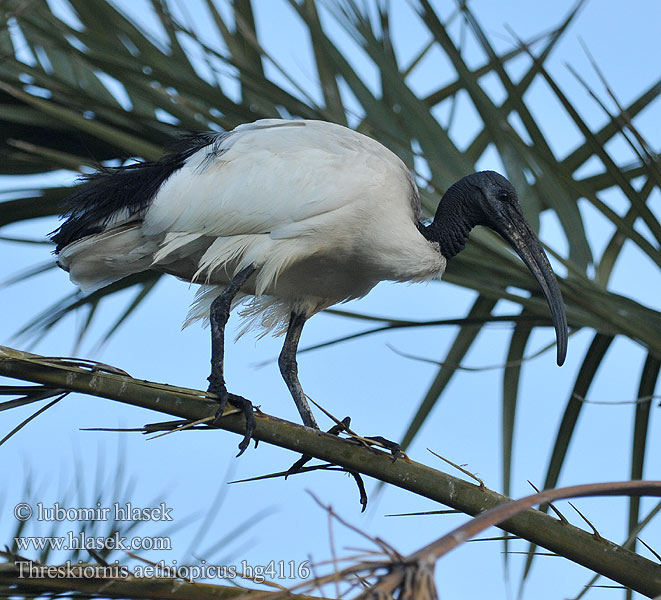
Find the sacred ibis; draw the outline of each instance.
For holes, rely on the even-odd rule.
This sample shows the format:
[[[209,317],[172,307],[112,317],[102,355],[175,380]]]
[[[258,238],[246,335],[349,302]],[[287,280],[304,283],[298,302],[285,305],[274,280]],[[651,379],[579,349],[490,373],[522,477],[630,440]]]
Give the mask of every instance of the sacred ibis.
[[[515,189],[506,178],[492,171],[469,174],[447,189],[430,224],[421,224],[418,188],[410,172],[395,154],[376,141],[348,128],[322,121],[268,119],[238,126],[230,132],[196,134],[183,139],[179,148],[158,161],[133,164],[92,174],[70,199],[66,220],[53,234],[59,264],[84,291],[92,291],[134,273],[152,269],[201,285],[187,320],[210,317],[212,340],[212,363],[209,391],[217,394],[222,410],[228,400],[244,409],[249,429],[239,448],[245,449],[254,423],[251,404],[227,391],[223,375],[224,330],[231,309],[243,299],[244,328],[287,334],[279,360],[280,370],[306,426],[318,427],[297,377],[296,351],[305,320],[334,304],[366,295],[379,281],[422,281],[442,276],[447,262],[463,249],[473,226],[487,225],[508,241],[536,278],[548,302],[556,333],[558,365],[564,362],[567,343],[567,324],[561,292],[542,247],[524,218]]]

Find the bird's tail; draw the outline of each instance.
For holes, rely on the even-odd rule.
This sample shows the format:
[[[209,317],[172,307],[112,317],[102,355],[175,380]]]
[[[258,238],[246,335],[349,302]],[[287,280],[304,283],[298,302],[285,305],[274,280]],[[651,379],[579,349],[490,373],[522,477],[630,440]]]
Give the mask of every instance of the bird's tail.
[[[153,255],[157,248],[156,241],[142,236],[140,223],[129,223],[84,237],[62,248],[58,256],[58,265],[70,274],[71,281],[80,286],[82,291],[91,292],[123,278],[128,275],[149,269],[153,259]]]

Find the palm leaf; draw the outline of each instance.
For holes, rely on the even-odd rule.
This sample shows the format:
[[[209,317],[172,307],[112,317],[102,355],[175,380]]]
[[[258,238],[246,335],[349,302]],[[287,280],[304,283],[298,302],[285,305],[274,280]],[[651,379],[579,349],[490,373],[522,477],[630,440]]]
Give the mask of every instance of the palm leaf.
[[[572,329],[591,328],[594,340],[579,369],[573,393],[585,397],[615,335],[624,336],[645,347],[648,357],[640,383],[641,395],[654,387],[661,350],[658,310],[613,291],[608,282],[625,244],[661,268],[661,226],[647,202],[659,181],[659,161],[631,120],[658,102],[661,80],[624,107],[618,103],[601,128],[592,131],[544,65],[582,5],[579,1],[559,26],[498,55],[475,13],[464,2],[454,16],[464,18],[464,34],[483,49],[487,60],[477,67],[468,65],[463,46],[427,0],[411,3],[427,35],[415,57],[406,65],[400,64],[390,29],[391,17],[386,2],[372,10],[365,3],[343,0],[320,4],[312,0],[290,1],[292,12],[310,34],[318,82],[300,81],[262,47],[255,25],[255,7],[248,0],[235,0],[231,18],[225,18],[211,0],[206,0],[220,44],[214,46],[197,38],[192,28],[176,21],[163,2],[151,3],[164,29],[165,41],[158,41],[107,1],[70,0],[81,27],[76,28],[58,18],[44,1],[30,3],[30,11],[20,10],[20,1],[0,5],[0,18],[18,28],[29,46],[17,48],[6,27],[0,30],[0,145],[2,174],[43,173],[64,167],[75,170],[106,161],[157,157],[182,129],[228,129],[244,121],[285,115],[354,124],[395,151],[416,172],[426,216],[433,211],[443,190],[475,167],[492,147],[520,192],[526,212],[534,225],[554,214],[568,245],[567,257],[547,248],[567,274],[560,282]],[[503,383],[503,477],[506,490],[509,486],[520,373],[527,340],[536,327],[548,327],[548,310],[532,276],[500,239],[485,231],[474,231],[467,249],[449,264],[444,280],[477,292],[477,298],[406,431],[403,445],[409,444],[443,392],[499,300],[509,300],[520,306],[521,319],[511,335]],[[26,326],[25,333],[43,332],[72,310],[89,310],[82,334],[97,311],[98,300],[135,285],[136,297],[108,332],[110,336],[156,283],[157,274],[148,273],[124,280],[88,296],[74,295],[60,300]],[[543,124],[533,115],[525,94],[532,84],[542,82],[558,101],[584,138],[576,147],[556,156],[545,137]],[[58,213],[68,188],[8,189],[0,206],[0,227]],[[482,122],[473,139],[460,146],[447,123],[438,118],[439,109],[454,102],[461,93],[468,98]],[[411,80],[432,49],[445,55],[456,71],[455,79],[424,95],[417,92]],[[570,396],[546,478],[548,485],[557,482],[581,407],[575,396]],[[578,203],[585,200],[611,223],[614,233],[600,256],[591,245]],[[647,426],[643,408],[638,407],[631,473],[642,470]],[[609,142],[622,133],[636,151],[634,161],[619,165],[606,149]],[[329,19],[346,33],[363,53],[359,60],[350,57],[335,39]],[[499,104],[483,89],[481,78],[495,75],[507,95]],[[618,190],[629,203],[624,215],[618,213],[602,198],[606,190]],[[509,75],[508,62],[527,55],[530,65],[517,82]],[[583,177],[578,170],[595,157],[605,166],[602,172]],[[360,61],[367,61],[379,76],[376,87],[365,83]],[[197,49],[195,61],[178,38],[183,35]],[[632,523],[639,511],[632,501]]]

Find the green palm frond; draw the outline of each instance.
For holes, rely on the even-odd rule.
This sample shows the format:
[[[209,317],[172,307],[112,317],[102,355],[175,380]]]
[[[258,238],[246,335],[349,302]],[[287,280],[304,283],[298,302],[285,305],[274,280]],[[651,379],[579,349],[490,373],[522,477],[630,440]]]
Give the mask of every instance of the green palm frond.
[[[581,1],[554,30],[498,54],[474,12],[464,3],[445,23],[427,0],[411,3],[426,33],[418,54],[404,64],[394,46],[387,5],[342,0],[326,3],[290,0],[291,10],[309,34],[317,80],[302,82],[261,46],[250,1],[234,0],[230,19],[207,0],[217,43],[203,41],[191,28],[175,20],[164,2],[151,2],[164,32],[158,41],[105,0],[69,0],[80,26],[76,28],[54,14],[45,0],[9,1],[0,5],[0,53],[0,175],[43,174],[56,169],[81,170],[106,161],[158,157],[182,130],[225,129],[266,116],[323,119],[351,125],[388,145],[417,173],[424,209],[430,215],[442,192],[453,182],[473,169],[486,152],[495,149],[509,179],[516,185],[530,221],[538,226],[544,214],[555,214],[568,249],[566,255],[548,248],[566,274],[560,282],[571,330],[591,329],[595,338],[579,370],[550,461],[546,483],[556,484],[581,406],[574,394],[585,396],[614,336],[624,336],[645,348],[648,357],[640,379],[640,393],[650,395],[658,374],[661,344],[659,311],[611,290],[610,277],[625,244],[654,266],[661,267],[661,225],[647,201],[661,180],[661,163],[632,119],[659,101],[661,81],[609,114],[603,128],[591,129],[547,70],[544,63],[580,9]],[[477,296],[405,434],[404,446],[409,443],[441,396],[500,299],[521,307],[509,344],[503,385],[504,485],[508,492],[520,370],[532,330],[548,324],[547,305],[525,267],[491,231],[474,231],[469,246],[449,264],[444,280],[476,292]],[[136,297],[108,333],[112,333],[150,291],[159,275],[147,272],[88,295],[76,295],[59,301],[27,326],[26,332],[44,331],[72,310],[87,308],[92,316],[99,300],[128,287],[136,287]],[[535,83],[543,83],[581,134],[583,141],[560,157],[551,147],[524,94]],[[68,188],[8,190],[0,207],[0,227],[58,213]],[[482,123],[467,145],[454,139],[448,122],[441,121],[438,110],[460,97],[469,101]],[[453,80],[422,96],[411,81],[431,50],[442,53],[454,70]],[[590,243],[578,200],[586,202],[609,222],[614,232],[601,254]],[[457,19],[487,57],[479,67],[470,66],[449,22]],[[645,408],[638,404],[633,442],[633,477],[641,473],[647,427]],[[634,151],[635,160],[622,165],[609,153],[608,142],[622,135]],[[338,26],[362,52],[359,61],[348,57],[333,35]],[[484,76],[496,77],[505,91],[505,100],[495,101],[483,87]],[[626,201],[626,211],[620,215],[604,199],[604,192],[616,190]],[[513,59],[528,60],[527,70],[514,81],[507,66]],[[604,166],[599,174],[579,175],[581,167],[595,158]],[[367,85],[358,62],[365,60],[376,75],[376,85]],[[632,501],[631,524],[637,521],[638,506]]]

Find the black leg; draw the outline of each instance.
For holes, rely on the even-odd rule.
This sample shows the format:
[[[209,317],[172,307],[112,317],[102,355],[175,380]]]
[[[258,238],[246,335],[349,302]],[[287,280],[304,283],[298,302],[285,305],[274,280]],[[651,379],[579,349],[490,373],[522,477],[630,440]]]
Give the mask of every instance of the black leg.
[[[278,360],[281,373],[289,389],[303,421],[306,426],[320,429],[311,411],[304,392],[298,378],[298,367],[296,359],[296,355],[301,333],[306,320],[303,315],[292,312],[284,344]],[[351,470],[347,470],[353,477],[359,489],[362,508],[363,512],[367,504],[367,494],[360,474]],[[289,468],[285,475],[285,479],[290,475],[300,472],[302,467],[311,460],[312,456],[305,454]],[[346,417],[341,424],[334,425],[328,432],[333,435],[339,435],[350,423],[350,418]]]
[[[281,373],[289,389],[303,421],[306,426],[319,429],[308,403],[304,392],[298,378],[298,367],[296,359],[296,354],[300,337],[306,318],[302,315],[292,312],[284,344],[278,362]]]
[[[255,421],[250,402],[240,396],[228,393],[224,378],[224,341],[225,327],[229,318],[232,302],[241,287],[254,272],[256,268],[252,265],[245,268],[234,277],[226,288],[212,303],[210,309],[210,319],[212,344],[211,359],[211,373],[208,378],[209,384],[208,391],[218,396],[219,407],[216,416],[216,420],[221,417],[228,401],[235,406],[243,410],[246,420],[246,433],[244,439],[239,445],[239,456],[248,445],[255,427]]]

